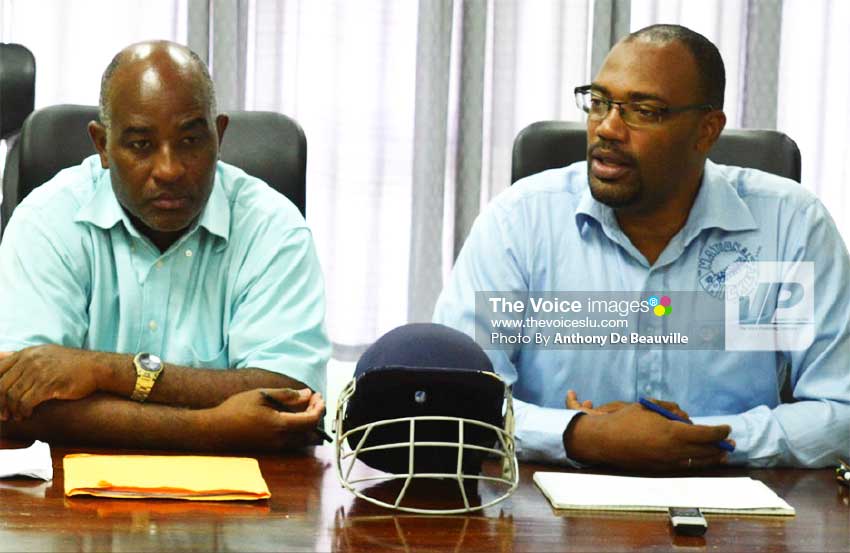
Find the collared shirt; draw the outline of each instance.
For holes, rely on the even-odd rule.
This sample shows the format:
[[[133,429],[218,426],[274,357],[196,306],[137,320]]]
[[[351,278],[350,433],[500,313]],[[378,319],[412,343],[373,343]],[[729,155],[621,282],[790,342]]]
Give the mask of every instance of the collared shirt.
[[[263,182],[219,161],[210,198],[197,222],[164,253],[134,227],[114,196],[109,171],[102,169],[97,155],[75,167],[62,171],[50,181],[34,190],[16,209],[0,245],[0,350],[17,350],[37,344],[56,344],[70,347],[124,353],[151,352],[174,364],[217,369],[254,367],[285,374],[323,393],[330,346],[324,327],[325,306],[323,280],[309,229],[295,206]]]
[[[729,424],[737,446],[729,462],[757,466],[826,466],[850,449],[850,271],[847,251],[828,213],[817,199],[795,182],[755,170],[717,165],[707,160],[700,188],[685,226],[672,238],[655,263],[650,264],[621,230],[612,209],[594,200],[589,191],[585,161],[532,176],[519,182],[495,199],[477,219],[437,304],[433,320],[471,334],[487,323],[475,314],[475,291],[639,291],[654,290],[691,291],[722,302],[722,289],[711,275],[739,258],[761,261],[814,261],[814,342],[803,351],[744,351],[619,348],[555,349],[517,345],[508,350],[486,349],[496,369],[514,388],[518,451],[521,459],[571,463],[563,448],[562,435],[576,411],[564,409],[566,390],[575,389],[579,398],[600,405],[617,400],[633,402],[643,395],[677,402],[697,424]],[[795,402],[781,403],[780,390],[787,379]]]

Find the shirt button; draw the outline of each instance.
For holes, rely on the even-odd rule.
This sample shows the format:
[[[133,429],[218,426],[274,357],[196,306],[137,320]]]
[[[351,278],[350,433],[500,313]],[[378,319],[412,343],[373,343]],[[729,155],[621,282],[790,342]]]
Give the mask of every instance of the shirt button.
[[[153,332],[157,330],[158,325],[157,325],[156,321],[152,320],[151,320],[148,325],[151,331]]]
[[[187,249],[185,252],[185,256],[188,257],[192,257],[193,253],[191,249]]]
[[[651,393],[652,389],[652,386],[650,385],[646,385],[644,389],[645,392],[647,393]]]
[[[161,269],[164,265],[164,263],[160,260],[161,261],[157,261],[155,265],[157,269]]]

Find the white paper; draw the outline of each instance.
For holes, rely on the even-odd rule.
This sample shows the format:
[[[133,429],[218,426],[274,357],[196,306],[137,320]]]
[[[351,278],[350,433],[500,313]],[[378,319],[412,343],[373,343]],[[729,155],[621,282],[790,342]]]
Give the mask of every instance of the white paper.
[[[762,482],[748,477],[730,477],[644,478],[576,473],[536,472],[533,477],[535,482],[555,508],[572,509],[664,511],[669,507],[697,507],[706,512],[726,513],[794,515],[794,509]]]
[[[21,449],[0,449],[0,478],[19,475],[42,479],[49,482],[53,477],[53,467],[49,444],[37,440],[30,447]]]

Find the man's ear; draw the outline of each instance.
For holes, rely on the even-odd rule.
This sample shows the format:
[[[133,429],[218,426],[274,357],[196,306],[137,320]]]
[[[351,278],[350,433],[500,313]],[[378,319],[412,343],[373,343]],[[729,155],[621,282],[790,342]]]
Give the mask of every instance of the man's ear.
[[[107,136],[107,130],[102,124],[96,121],[90,121],[87,128],[90,137],[97,151],[101,161],[102,168],[107,169],[109,168],[108,156],[106,152]]]
[[[697,142],[697,148],[701,154],[707,155],[709,151],[717,140],[720,134],[724,128],[726,123],[726,116],[721,110],[713,110],[704,115],[700,124],[699,134]]]
[[[225,114],[219,114],[216,118],[216,132],[217,130],[219,148],[221,144],[227,127],[229,123],[229,117]]]

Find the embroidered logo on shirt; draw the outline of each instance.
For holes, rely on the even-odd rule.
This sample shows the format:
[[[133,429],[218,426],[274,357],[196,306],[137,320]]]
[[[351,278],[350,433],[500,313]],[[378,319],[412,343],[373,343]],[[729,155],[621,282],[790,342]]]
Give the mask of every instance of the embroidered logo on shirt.
[[[723,240],[704,247],[700,254],[698,265],[698,280],[704,291],[716,299],[723,299],[727,277],[726,272],[730,265],[737,263],[743,263],[747,264],[758,261],[758,257],[761,247],[754,252],[740,242],[729,240]]]

